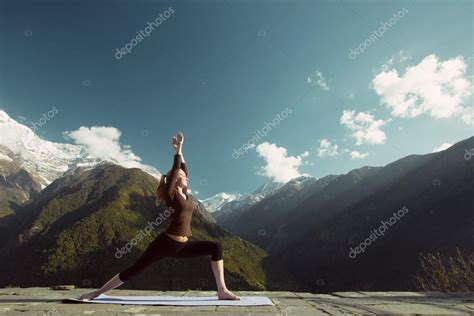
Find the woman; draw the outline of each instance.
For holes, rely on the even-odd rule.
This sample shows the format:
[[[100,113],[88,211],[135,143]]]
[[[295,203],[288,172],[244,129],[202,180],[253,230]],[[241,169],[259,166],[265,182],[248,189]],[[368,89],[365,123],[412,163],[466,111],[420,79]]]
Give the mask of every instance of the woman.
[[[167,174],[162,176],[156,193],[157,197],[156,202],[157,205],[163,201],[172,214],[169,226],[166,231],[160,234],[147,248],[140,258],[130,267],[116,275],[98,290],[93,292],[83,294],[80,298],[82,300],[90,300],[109,290],[116,288],[142,272],[151,264],[164,257],[175,257],[180,258],[202,256],[211,256],[211,265],[216,282],[218,291],[218,298],[221,300],[240,300],[240,297],[234,294],[226,287],[224,279],[224,271],[222,255],[222,247],[219,242],[211,241],[190,241],[187,237],[192,236],[191,227],[191,221],[193,209],[193,204],[190,200],[187,191],[188,171],[182,153],[182,147],[184,139],[184,135],[180,132],[172,138],[172,144],[175,151],[174,160],[172,168]]]

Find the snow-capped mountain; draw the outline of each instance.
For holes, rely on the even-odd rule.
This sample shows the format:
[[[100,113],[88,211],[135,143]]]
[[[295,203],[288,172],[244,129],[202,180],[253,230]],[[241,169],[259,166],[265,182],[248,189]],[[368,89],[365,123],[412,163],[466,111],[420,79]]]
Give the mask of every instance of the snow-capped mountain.
[[[262,185],[255,191],[251,194],[241,195],[240,197],[222,204],[218,208],[213,210],[216,220],[218,221],[224,222],[230,218],[238,216],[252,207],[259,202],[271,197],[276,194],[284,191],[291,195],[292,193],[310,185],[318,180],[317,178],[310,176],[301,176],[291,180],[286,183],[280,183],[272,181],[268,181]],[[213,199],[215,196],[208,199]]]
[[[269,180],[259,187],[256,191],[251,194],[256,195],[260,195],[263,197],[267,197],[271,195],[285,185],[285,183],[282,183]]]
[[[104,160],[90,155],[82,146],[73,144],[63,143],[55,143],[42,139],[38,136],[28,127],[14,120],[4,111],[0,110],[0,145],[4,146],[13,152],[15,161],[19,162],[23,168],[40,176],[43,188],[66,172],[79,167],[93,167]],[[161,176],[160,172],[153,167],[141,164],[139,168],[157,178]],[[8,156],[0,146],[0,155],[4,156]],[[120,162],[111,159],[110,162],[120,165]],[[128,168],[131,166],[123,166]]]
[[[233,201],[239,200],[243,197],[242,196],[241,194],[236,194],[221,192],[209,198],[200,201],[206,208],[210,213],[214,212],[222,207],[223,205]]]
[[[275,191],[285,191],[287,190],[298,191],[302,189],[311,185],[319,180],[320,179],[315,177],[304,175],[299,177],[298,177],[291,180],[286,183],[279,188]]]
[[[284,185],[284,183],[279,183],[272,181],[267,181],[251,194],[238,194],[221,192],[214,195],[209,198],[199,201],[204,204],[207,210],[212,213],[217,211],[230,212],[235,209],[243,209],[247,208],[256,203],[264,198],[269,196],[274,193]]]
[[[13,159],[9,157],[9,156],[4,153],[0,152],[0,161],[13,162]]]
[[[208,211],[212,213],[217,211],[224,210],[230,211],[235,208],[244,208],[253,204],[261,200],[265,196],[269,194],[282,185],[271,181],[268,181],[260,187],[252,194],[248,194],[228,193],[224,192],[218,193],[206,199],[199,201],[205,206]]]

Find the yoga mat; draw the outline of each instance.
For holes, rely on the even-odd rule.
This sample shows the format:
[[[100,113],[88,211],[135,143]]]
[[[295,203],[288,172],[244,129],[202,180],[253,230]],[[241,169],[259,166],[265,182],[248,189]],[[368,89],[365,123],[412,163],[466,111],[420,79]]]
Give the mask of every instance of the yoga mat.
[[[230,306],[262,306],[267,305],[274,306],[273,302],[268,297],[252,296],[241,296],[241,300],[219,300],[216,296],[194,297],[156,296],[110,296],[102,294],[92,300],[80,300],[77,298],[69,298],[62,301],[64,303],[89,303],[112,304],[141,305],[161,305],[184,306],[215,306],[219,305]]]

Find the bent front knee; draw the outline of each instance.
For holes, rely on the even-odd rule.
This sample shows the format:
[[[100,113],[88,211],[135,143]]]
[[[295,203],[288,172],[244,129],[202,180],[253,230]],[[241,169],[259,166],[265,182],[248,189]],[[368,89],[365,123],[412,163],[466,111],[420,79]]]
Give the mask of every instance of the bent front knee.
[[[214,242],[213,245],[213,252],[211,256],[211,260],[214,261],[218,261],[223,259],[223,248],[220,242]]]

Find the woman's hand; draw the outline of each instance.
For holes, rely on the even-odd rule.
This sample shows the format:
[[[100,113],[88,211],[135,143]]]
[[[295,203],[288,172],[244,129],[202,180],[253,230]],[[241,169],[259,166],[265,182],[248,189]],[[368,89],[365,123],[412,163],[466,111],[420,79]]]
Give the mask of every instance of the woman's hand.
[[[173,136],[172,139],[172,145],[175,150],[177,149],[178,145],[178,141],[176,136]]]
[[[184,141],[184,136],[182,132],[178,132],[178,134],[172,137],[172,143],[174,150],[175,148],[176,153],[180,153],[181,152],[181,148]]]
[[[182,132],[178,132],[176,136],[175,136],[177,140],[177,142],[183,144],[184,140],[184,136]]]

